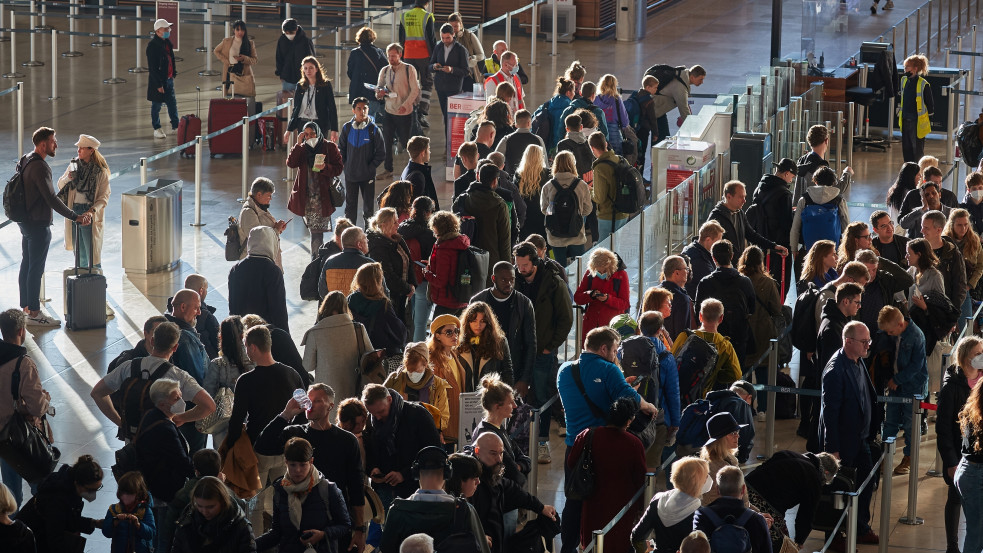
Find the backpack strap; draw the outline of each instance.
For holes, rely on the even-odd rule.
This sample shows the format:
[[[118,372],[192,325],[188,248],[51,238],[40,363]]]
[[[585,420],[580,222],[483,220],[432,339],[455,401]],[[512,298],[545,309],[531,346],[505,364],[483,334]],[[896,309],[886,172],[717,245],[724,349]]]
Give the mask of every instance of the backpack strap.
[[[157,380],[163,377],[170,369],[173,365],[169,362],[165,360],[150,376],[149,374],[148,380],[152,382]]]
[[[738,526],[744,527],[750,520],[755,513],[755,512],[750,509],[746,509],[744,513],[740,517],[735,520],[734,524]]]
[[[366,353],[366,349],[363,336],[364,330],[364,325],[358,322],[353,320],[353,326],[356,337],[358,350],[359,358],[365,353]]]
[[[571,363],[571,371],[576,385],[592,413],[595,417],[604,419],[606,413],[592,401],[587,394],[580,373],[580,363],[579,360]]]
[[[15,410],[16,409],[16,405],[20,398],[19,394],[19,390],[21,379],[20,367],[23,360],[26,356],[26,354],[18,357],[14,370],[11,377],[11,391],[13,398]]]
[[[317,486],[318,492],[325,506],[325,511],[328,524],[332,523],[331,506],[330,481],[323,477],[322,480],[318,482]]]
[[[702,515],[706,516],[714,527],[714,529],[718,528],[724,524],[724,522],[713,510],[713,509],[708,506],[706,507],[701,507],[699,510]]]

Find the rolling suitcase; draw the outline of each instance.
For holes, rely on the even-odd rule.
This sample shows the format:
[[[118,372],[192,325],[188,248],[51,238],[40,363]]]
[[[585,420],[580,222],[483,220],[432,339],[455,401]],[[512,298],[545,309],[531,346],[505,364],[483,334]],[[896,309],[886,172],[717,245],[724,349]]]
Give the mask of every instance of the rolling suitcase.
[[[177,139],[179,144],[183,144],[195,139],[195,137],[201,134],[201,121],[198,115],[194,114],[188,114],[181,117],[177,132]],[[193,158],[195,155],[195,148],[193,145],[184,149],[179,155],[182,157]],[[196,113],[200,114],[200,87],[196,87],[197,91],[197,102]]]
[[[243,98],[234,98],[234,90],[232,98],[210,99],[208,119],[208,135],[240,121],[248,115],[247,108],[247,100]],[[226,154],[242,154],[242,139],[243,128],[240,126],[230,131],[209,139],[209,148],[211,157]]]
[[[92,250],[90,245],[88,273],[79,275],[79,232],[76,226],[75,239],[75,265],[74,274],[68,277],[66,285],[66,329],[74,331],[106,327],[106,298],[107,282],[105,276],[94,272],[92,265]]]

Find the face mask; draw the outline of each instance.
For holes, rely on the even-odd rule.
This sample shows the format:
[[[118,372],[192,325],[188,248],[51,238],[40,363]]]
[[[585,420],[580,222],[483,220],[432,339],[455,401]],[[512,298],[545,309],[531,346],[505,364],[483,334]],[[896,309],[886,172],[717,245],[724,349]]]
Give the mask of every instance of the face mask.
[[[292,41],[294,39],[295,35],[296,34],[286,34],[283,36],[287,36],[285,37],[289,38],[287,39]]]
[[[186,410],[186,402],[182,399],[180,399],[170,407],[170,412],[173,414],[183,414]]]
[[[256,204],[260,209],[267,212],[271,204],[267,203],[268,204],[261,204],[257,202]]]
[[[512,68],[512,70],[508,73],[512,76],[514,76],[518,74],[518,65],[517,65]]]
[[[408,375],[409,380],[414,384],[416,384],[420,382],[425,374],[425,371],[421,371],[419,372],[409,372]]]
[[[974,191],[970,191],[970,194],[973,199],[977,201],[983,199],[983,190],[972,190]]]
[[[171,31],[166,31],[163,35],[163,39],[165,39],[165,40],[169,38],[171,33],[169,32]]]
[[[971,366],[975,369],[979,370],[983,370],[983,353],[973,358],[971,362]]]
[[[90,502],[94,502],[96,498],[97,493],[96,491],[86,490],[81,493],[81,497],[85,499],[86,501]]]
[[[912,75],[912,73],[908,71],[905,71],[904,74],[905,77],[909,77],[909,79]]]
[[[711,490],[714,480],[709,474],[701,490],[700,494],[701,496],[707,493]]]
[[[306,140],[305,143],[312,148],[315,148],[318,142],[318,140],[315,136],[315,138],[311,138]]]
[[[599,273],[595,275],[598,278],[602,280],[607,280],[609,277],[610,276],[606,273]]]

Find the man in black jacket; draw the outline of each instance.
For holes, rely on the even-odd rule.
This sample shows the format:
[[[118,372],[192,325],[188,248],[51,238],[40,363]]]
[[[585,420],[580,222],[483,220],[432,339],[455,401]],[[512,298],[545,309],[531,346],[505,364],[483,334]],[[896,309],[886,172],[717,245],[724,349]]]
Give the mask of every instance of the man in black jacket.
[[[477,180],[476,170],[479,158],[477,144],[474,142],[469,141],[464,143],[459,147],[457,156],[465,171],[454,180],[453,189],[453,199],[455,199],[467,190],[471,183]]]
[[[698,285],[703,278],[715,270],[715,265],[710,250],[713,244],[723,237],[724,229],[718,222],[711,220],[701,225],[697,237],[694,237],[693,241],[682,250],[681,256],[688,260],[690,271],[685,289],[690,298],[695,298]]]
[[[664,326],[673,341],[682,331],[692,328],[693,314],[692,300],[684,288],[690,273],[688,265],[683,257],[677,255],[667,256],[663,262],[662,269],[662,282],[659,286],[672,293],[671,308],[671,315],[664,320]]]
[[[829,361],[842,345],[842,333],[845,325],[856,317],[861,305],[861,300],[864,288],[860,285],[852,282],[847,282],[837,286],[835,298],[825,301],[822,312],[822,318],[818,327],[817,349],[814,360],[817,371],[820,375]],[[816,453],[822,450],[819,440],[819,405],[814,402],[808,402],[807,408],[812,411],[802,418],[810,423],[806,425],[800,425],[807,433],[807,450]],[[808,387],[804,382],[803,387]]]
[[[275,57],[275,74],[280,78],[283,91],[295,91],[301,76],[301,69],[302,61],[305,57],[316,55],[313,43],[295,19],[291,18],[283,21],[281,27],[282,33],[277,42]]]
[[[172,130],[176,130],[180,126],[173,80],[177,73],[172,43],[169,39],[171,23],[163,19],[157,19],[154,24],[154,37],[148,42],[145,52],[149,70],[148,77],[147,100],[152,102],[151,111],[151,120],[154,130],[153,137],[161,140],[167,136],[162,127],[159,116],[162,104],[167,105]]]
[[[141,421],[135,442],[139,467],[146,481],[147,486],[155,501],[154,513],[163,519],[167,502],[171,501],[184,484],[186,479],[194,476],[194,469],[188,443],[173,421],[175,416],[171,408],[184,402],[179,382],[168,378],[160,378],[151,384],[149,395],[154,408],[148,411]]]
[[[423,136],[413,136],[407,143],[407,151],[410,158],[399,179],[411,182],[413,186],[413,198],[423,195],[430,197],[434,202],[436,212],[440,209],[429,162],[431,156],[430,139]]]
[[[514,132],[503,137],[499,141],[495,151],[503,153],[505,157],[505,170],[510,173],[515,173],[526,149],[529,145],[538,145],[545,150],[545,144],[541,137],[531,131],[532,113],[525,109],[520,109],[514,114],[516,128]]]
[[[760,234],[748,224],[747,217],[742,209],[746,198],[746,191],[744,183],[733,179],[724,185],[724,198],[716,204],[710,213],[708,220],[717,221],[724,229],[723,238],[729,240],[733,246],[733,259],[731,264],[736,264],[748,243],[759,246],[763,250],[774,249],[781,255],[788,255],[787,248]]]
[[[793,160],[786,158],[775,164],[775,173],[763,175],[752,196],[750,209],[754,208],[757,214],[752,225],[759,234],[781,246],[788,248],[790,243],[790,233],[793,221],[792,196],[789,186],[795,181],[796,165]],[[777,283],[791,283],[791,264],[786,264],[784,281],[782,277],[782,265],[780,260],[773,260],[768,269]],[[788,288],[787,284],[780,292],[780,301],[784,301],[784,294]]]
[[[858,314],[858,319],[866,324],[872,333],[878,328],[877,321],[881,309],[886,306],[893,305],[900,308],[901,306],[895,304],[894,298],[896,293],[907,291],[914,282],[914,277],[896,263],[882,257],[878,257],[872,250],[862,250],[856,253],[855,259],[867,266],[870,278],[864,288],[863,301]]]
[[[454,40],[454,30],[448,22],[440,27],[440,42],[433,49],[430,61],[430,69],[434,75],[434,87],[438,96],[441,110],[443,114],[445,127],[447,123],[447,112],[448,98],[463,91],[464,78],[469,75],[468,61],[469,57],[466,48]]]
[[[754,345],[753,335],[749,325],[749,317],[754,313],[756,305],[756,297],[750,280],[735,269],[731,264],[733,247],[729,240],[723,239],[713,244],[711,251],[716,267],[715,271],[702,279],[696,290],[695,305],[701,305],[704,300],[712,298],[718,299],[724,305],[724,317],[717,331],[730,339],[735,351],[743,366],[746,362],[745,356]]]
[[[870,217],[870,223],[876,238],[872,240],[872,246],[877,252],[879,256],[907,269],[906,251],[908,238],[895,233],[895,222],[891,220],[890,216],[886,211],[877,210]]]
[[[366,469],[372,487],[388,510],[395,497],[406,498],[416,490],[417,486],[412,474],[411,467],[418,451],[425,446],[440,446],[440,438],[432,417],[428,411],[418,404],[405,401],[398,392],[377,384],[369,384],[362,391],[362,401],[370,415],[363,433]]]
[[[514,268],[508,261],[499,261],[493,268],[492,280],[493,286],[476,294],[469,303],[483,301],[491,307],[507,340],[512,359],[513,373],[513,380],[517,381],[524,378],[527,382],[532,372],[537,351],[536,346],[535,317],[532,302],[524,295],[514,290],[516,278]]]

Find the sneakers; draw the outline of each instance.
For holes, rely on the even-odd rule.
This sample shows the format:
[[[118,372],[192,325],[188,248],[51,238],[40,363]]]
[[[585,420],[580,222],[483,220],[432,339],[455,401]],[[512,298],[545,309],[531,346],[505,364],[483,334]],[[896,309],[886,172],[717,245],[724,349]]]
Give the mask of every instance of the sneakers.
[[[905,455],[893,472],[894,475],[905,475],[909,474],[910,470],[910,456]]]
[[[762,411],[759,411],[756,416],[756,421],[759,422],[766,422],[767,416],[766,412]]]
[[[166,138],[166,134],[162,128],[157,128],[159,129],[155,129],[153,135],[155,139],[162,139]]]
[[[376,175],[376,179],[383,180],[391,179],[393,175],[393,172],[388,170],[382,170],[384,171],[380,172]]]
[[[894,8],[894,3],[892,0],[888,0],[882,9],[885,10],[889,10]]]
[[[538,464],[550,464],[551,460],[550,445],[546,442],[540,442],[538,448]]]
[[[858,544],[862,544],[875,545],[879,544],[879,538],[877,534],[871,529],[869,529],[868,532],[862,535],[858,536],[857,541]]]
[[[37,315],[33,316],[28,315],[27,320],[27,326],[44,327],[61,327],[61,322],[55,319],[49,317],[43,313],[39,312]]]

